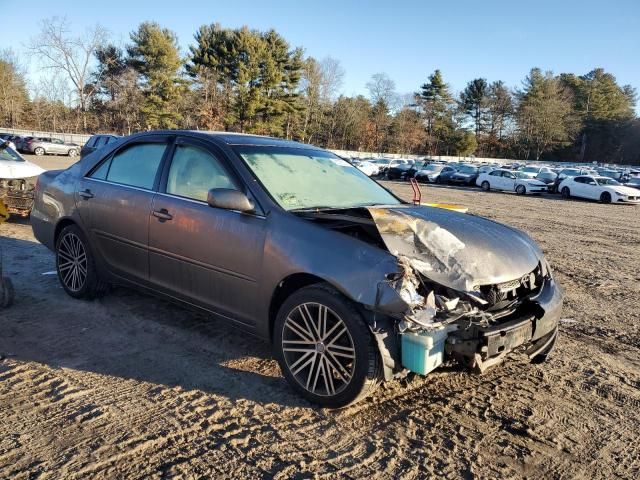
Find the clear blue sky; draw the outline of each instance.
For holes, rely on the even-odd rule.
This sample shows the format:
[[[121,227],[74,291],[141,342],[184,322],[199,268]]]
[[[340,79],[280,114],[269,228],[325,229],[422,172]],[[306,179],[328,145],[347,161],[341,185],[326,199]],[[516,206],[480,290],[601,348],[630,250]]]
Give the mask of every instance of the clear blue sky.
[[[276,28],[293,46],[304,46],[307,55],[319,58],[330,56],[339,59],[346,72],[343,90],[345,94],[366,93],[365,84],[373,73],[386,72],[395,82],[399,93],[416,91],[434,69],[440,68],[446,80],[456,92],[461,90],[467,81],[480,76],[493,80],[502,79],[510,86],[518,86],[531,67],[537,66],[545,70],[583,74],[595,67],[602,67],[615,75],[621,84],[630,84],[640,91],[640,0],[564,0],[523,2],[518,0],[502,1],[377,1],[259,1],[179,0],[85,2],[66,0],[0,0],[2,27],[0,31],[0,48],[11,48],[20,52],[29,39],[37,33],[39,20],[55,15],[67,17],[77,31],[97,22],[106,27],[116,41],[124,42],[141,21],[153,20],[177,32],[184,53],[193,39],[193,35],[199,25],[218,22],[227,27],[247,26],[260,29]],[[37,76],[37,68],[32,64],[32,75]]]

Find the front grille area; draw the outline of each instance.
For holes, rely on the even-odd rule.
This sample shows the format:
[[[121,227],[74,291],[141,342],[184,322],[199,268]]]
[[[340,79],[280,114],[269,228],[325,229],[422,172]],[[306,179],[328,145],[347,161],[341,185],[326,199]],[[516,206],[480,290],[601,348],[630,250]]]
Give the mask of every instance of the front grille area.
[[[0,198],[7,206],[9,213],[13,213],[21,215],[28,215],[33,206],[34,200],[34,191],[19,191],[4,189],[0,189]]]
[[[480,289],[488,303],[489,310],[497,310],[505,307],[515,301],[539,290],[543,282],[541,265],[539,265],[533,271],[525,275],[520,278],[494,285],[481,286]]]

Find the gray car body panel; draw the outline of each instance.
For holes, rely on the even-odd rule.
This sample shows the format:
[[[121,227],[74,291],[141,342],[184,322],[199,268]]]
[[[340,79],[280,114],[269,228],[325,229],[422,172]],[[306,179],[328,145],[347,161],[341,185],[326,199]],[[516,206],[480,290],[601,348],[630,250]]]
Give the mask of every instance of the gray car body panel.
[[[113,281],[135,285],[203,309],[237,322],[248,331],[264,338],[270,338],[271,305],[276,291],[283,282],[295,275],[310,275],[328,282],[347,297],[370,311],[399,316],[407,307],[388,279],[401,271],[396,254],[348,235],[327,228],[282,209],[263,188],[234,150],[234,145],[253,145],[316,149],[307,145],[258,136],[184,131],[165,131],[133,135],[90,154],[65,171],[46,172],[42,175],[32,216],[32,226],[36,238],[50,249],[55,250],[55,235],[66,222],[76,223],[95,244],[95,232],[91,232],[81,204],[93,202],[78,196],[84,177],[101,161],[118,149],[138,141],[159,136],[206,143],[223,156],[238,185],[256,204],[256,212],[250,214],[214,209],[199,201],[189,225],[190,232],[210,231],[211,224],[222,218],[243,236],[234,238],[232,234],[209,238],[205,248],[203,243],[191,242],[187,231],[173,230],[167,234],[172,237],[160,247],[149,249],[149,245],[136,245],[133,239],[120,253],[125,256],[118,261],[124,264],[136,262],[135,256],[159,257],[158,269],[166,268],[165,279],[172,273],[183,284],[190,281],[219,282],[227,298],[223,303],[211,291],[202,290],[196,295],[167,284],[154,283],[150,277],[125,271],[112,263],[101,251],[95,252],[100,269]],[[478,274],[479,283],[493,283],[516,278],[531,271],[544,257],[530,237],[516,230],[485,219],[435,208],[400,204],[389,208],[396,214],[448,232],[465,245],[464,260],[470,270]],[[112,201],[112,207],[103,213],[122,223],[121,231],[141,222],[158,222],[149,211],[144,218],[127,210],[126,206]],[[224,250],[224,258],[204,255],[187,259],[190,244],[199,249]],[[468,278],[461,284],[451,277],[449,283],[454,288],[466,288],[475,282]],[[187,242],[182,252],[167,252],[167,245]],[[248,248],[259,251],[252,258],[253,266],[247,263]],[[164,194],[151,192],[154,206]],[[447,283],[446,273],[433,280]],[[117,249],[117,233],[105,232],[113,238]],[[248,223],[259,224],[260,228],[245,228]],[[556,305],[557,298],[547,302]]]

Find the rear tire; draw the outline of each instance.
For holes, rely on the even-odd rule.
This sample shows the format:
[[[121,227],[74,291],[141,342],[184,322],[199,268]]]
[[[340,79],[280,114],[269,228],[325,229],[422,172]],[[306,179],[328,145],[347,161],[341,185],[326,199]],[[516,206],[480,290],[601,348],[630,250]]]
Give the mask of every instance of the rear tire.
[[[38,156],[41,156],[45,154],[46,153],[43,147],[38,147],[34,149],[34,154]]]
[[[90,246],[83,232],[75,225],[70,225],[63,229],[56,242],[56,266],[59,280],[67,294],[76,299],[92,299],[103,296],[108,288],[108,284],[100,278]]]
[[[377,388],[382,378],[382,362],[371,331],[365,323],[357,306],[327,284],[318,284],[300,289],[291,295],[280,308],[275,323],[272,342],[275,354],[283,374],[293,389],[310,401],[331,408],[340,408],[359,401]]]
[[[571,197],[570,190],[568,187],[563,187],[561,191],[561,195],[566,199],[568,199]]]
[[[483,190],[487,192],[490,191],[490,185],[488,181],[483,181],[481,184],[482,191]]]
[[[77,150],[75,149],[70,149],[68,152],[68,156],[70,157],[74,157],[78,155]]]

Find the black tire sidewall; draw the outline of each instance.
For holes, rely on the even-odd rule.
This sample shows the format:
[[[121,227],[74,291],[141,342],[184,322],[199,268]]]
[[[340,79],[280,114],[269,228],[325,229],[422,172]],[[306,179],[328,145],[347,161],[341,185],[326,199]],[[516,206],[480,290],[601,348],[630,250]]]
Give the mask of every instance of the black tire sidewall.
[[[569,198],[570,196],[570,191],[568,187],[563,187],[561,190],[561,195],[565,198]]]
[[[603,192],[601,195],[600,199],[602,203],[611,203],[612,199],[612,198],[611,194],[607,192]]]
[[[489,191],[490,189],[490,185],[488,181],[483,181],[481,184],[481,188],[485,191]]]
[[[358,398],[363,389],[365,383],[370,376],[370,366],[373,343],[373,338],[355,305],[331,287],[323,285],[305,287],[295,292],[284,302],[279,311],[275,322],[272,341],[274,354],[286,379],[295,390],[310,401],[331,408],[339,408],[349,404]],[[347,327],[354,343],[356,359],[355,370],[351,381],[344,390],[332,397],[316,395],[308,391],[294,378],[286,364],[282,350],[282,335],[285,319],[296,306],[309,302],[315,302],[325,305],[338,315]],[[377,354],[377,351],[373,350],[373,355]]]
[[[526,192],[526,187],[525,187],[522,185],[518,185],[516,188],[516,193],[521,194],[519,195],[524,195]]]
[[[57,239],[56,244],[56,270],[58,274],[58,278],[60,283],[67,294],[74,298],[81,299],[91,299],[96,296],[98,288],[100,282],[93,255],[88,241],[82,230],[77,225],[69,225],[62,230]],[[60,243],[65,235],[72,233],[78,237],[82,243],[87,257],[87,277],[84,284],[80,290],[74,292],[67,287],[63,281],[59,270],[58,253]]]

